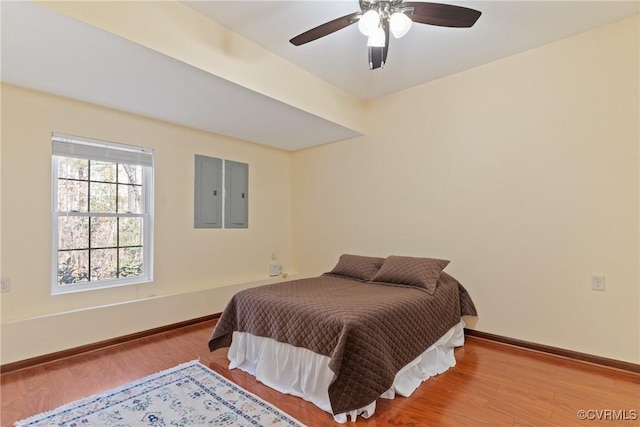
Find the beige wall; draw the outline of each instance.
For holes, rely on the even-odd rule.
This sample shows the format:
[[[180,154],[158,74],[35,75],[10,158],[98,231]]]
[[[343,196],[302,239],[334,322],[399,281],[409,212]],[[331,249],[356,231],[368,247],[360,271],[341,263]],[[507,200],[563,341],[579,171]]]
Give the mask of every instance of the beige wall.
[[[291,200],[291,154],[286,152],[29,90],[3,84],[2,89],[1,169],[2,217],[2,276],[11,276],[12,290],[1,297],[2,341],[2,364],[59,349],[55,341],[78,345],[199,316],[184,305],[191,293],[261,280],[267,277],[271,252],[275,251],[285,267],[292,271]],[[51,132],[56,132],[149,147],[155,149],[155,266],[153,283],[62,295],[50,296]],[[210,230],[193,228],[194,153],[249,163],[249,229]],[[84,321],[69,329],[47,330],[47,317],[75,310],[87,310],[127,302],[172,295],[174,309],[171,314],[158,313],[150,322],[139,305],[129,305],[129,315],[110,317],[110,310],[83,317]],[[35,342],[46,339],[26,349],[10,339],[21,337],[21,322],[31,322],[39,317],[43,335],[54,336],[56,340],[38,336],[29,337]],[[229,298],[222,289],[219,298],[212,292],[210,313],[221,312]],[[109,324],[104,333],[95,333],[96,324]]]
[[[468,288],[481,314],[472,328],[509,337],[632,362],[640,363],[639,247],[639,29],[637,17],[371,102],[369,107],[367,136],[293,153],[294,245],[298,270],[305,275],[329,270],[342,252],[384,256],[391,254],[442,257],[452,261],[447,269]],[[590,291],[590,275],[606,275],[606,292]]]
[[[0,274],[12,278],[12,291],[1,296],[1,364],[220,311],[235,290],[263,283],[270,253],[275,250],[286,268],[307,275],[328,271],[343,252],[377,255],[402,254],[451,258],[449,270],[470,290],[481,317],[470,325],[479,330],[636,363],[640,363],[640,218],[639,27],[637,17],[372,102],[366,110],[368,136],[290,154],[240,141],[11,86],[2,85],[0,152],[1,229]],[[51,131],[152,147],[156,150],[155,281],[150,284],[59,296],[49,295]],[[197,153],[250,163],[250,228],[246,230],[193,230],[193,155]],[[606,274],[607,292],[590,291],[590,274]]]

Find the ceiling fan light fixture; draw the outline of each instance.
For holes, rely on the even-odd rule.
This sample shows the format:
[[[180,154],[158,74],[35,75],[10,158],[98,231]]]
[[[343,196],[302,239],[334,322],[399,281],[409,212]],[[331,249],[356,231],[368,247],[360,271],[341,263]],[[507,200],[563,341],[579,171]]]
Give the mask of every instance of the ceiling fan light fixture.
[[[385,32],[383,28],[379,27],[368,37],[368,39],[367,46],[372,47],[384,47],[386,42]]]
[[[413,22],[441,27],[462,28],[468,28],[473,26],[482,13],[476,10],[461,6],[420,1],[390,0],[359,0],[360,11],[343,16],[327,22],[298,35],[290,40],[293,45],[298,46],[328,35],[358,22],[358,26],[361,33],[368,37],[367,43],[370,69],[382,68],[386,62],[391,33],[397,38],[401,38],[409,31]]]
[[[364,13],[358,22],[358,27],[361,33],[367,36],[371,36],[374,32],[379,27],[380,23],[380,16],[376,10],[371,9]]]
[[[404,13],[398,11],[393,13],[390,17],[389,25],[390,29],[393,34],[395,38],[400,38],[404,36],[410,29],[412,24],[412,20]]]

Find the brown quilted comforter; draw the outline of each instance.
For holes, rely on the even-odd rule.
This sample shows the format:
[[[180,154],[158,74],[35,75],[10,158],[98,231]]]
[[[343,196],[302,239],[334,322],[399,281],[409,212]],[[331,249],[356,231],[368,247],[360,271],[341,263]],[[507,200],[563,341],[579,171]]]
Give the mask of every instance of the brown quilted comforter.
[[[226,307],[213,332],[209,344],[210,350],[230,346],[233,331],[247,332],[257,336],[269,337],[283,343],[306,348],[330,358],[329,368],[335,373],[335,379],[329,387],[329,397],[334,415],[358,409],[371,403],[392,386],[396,373],[404,366],[417,357],[460,321],[461,315],[478,315],[468,292],[458,282],[443,272],[434,295],[429,295],[425,289],[409,286],[365,282],[327,274],[314,278],[291,281],[244,290],[236,294]]]

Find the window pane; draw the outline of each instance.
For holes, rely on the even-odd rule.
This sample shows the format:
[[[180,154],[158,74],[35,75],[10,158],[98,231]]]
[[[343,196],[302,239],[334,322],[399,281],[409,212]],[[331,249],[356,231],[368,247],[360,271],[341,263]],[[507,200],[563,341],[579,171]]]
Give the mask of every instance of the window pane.
[[[59,157],[58,164],[58,178],[67,178],[84,180],[88,180],[88,160],[65,157]]]
[[[90,169],[91,175],[90,177],[91,181],[116,182],[116,164],[114,163],[96,161],[92,160],[90,164]]]
[[[58,219],[58,225],[59,249],[85,249],[89,248],[89,220],[85,217],[61,216]]]
[[[118,185],[118,212],[123,213],[142,213],[142,186],[126,185]]]
[[[124,249],[120,249],[120,277],[140,276],[143,274],[142,255],[142,248],[126,248]]]
[[[118,182],[121,183],[137,184],[140,185],[142,184],[142,166],[138,165],[118,164]]]
[[[117,218],[113,218],[91,217],[91,248],[117,247]]]
[[[96,250],[91,250],[91,280],[93,281],[97,280],[114,279],[117,277],[117,249],[100,249]]]
[[[88,281],[88,250],[82,251],[64,251],[58,253],[58,284],[62,285]]]
[[[142,246],[143,244],[142,218],[119,218],[119,246]]]
[[[88,192],[88,182],[76,181],[71,181],[60,179],[58,182],[58,211],[63,212],[87,212]]]
[[[91,182],[90,185],[90,212],[112,213],[116,213],[116,184],[107,184]]]

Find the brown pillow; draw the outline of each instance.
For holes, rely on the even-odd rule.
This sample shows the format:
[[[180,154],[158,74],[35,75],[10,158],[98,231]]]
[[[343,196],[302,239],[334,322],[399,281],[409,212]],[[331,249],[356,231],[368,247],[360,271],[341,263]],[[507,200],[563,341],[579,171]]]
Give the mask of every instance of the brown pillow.
[[[373,257],[354,255],[344,254],[341,255],[337,264],[329,273],[330,274],[338,275],[347,277],[366,281],[371,279],[378,271],[384,262],[384,258]]]
[[[437,282],[440,277],[441,271],[448,265],[449,261],[437,259],[400,256],[389,256],[384,262],[382,266],[372,280],[376,282],[382,282],[407,285],[425,288],[432,296],[435,292]]]

